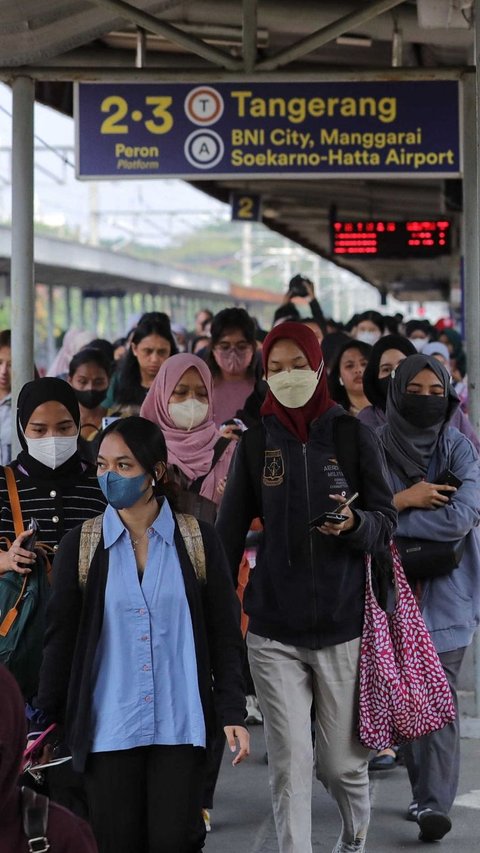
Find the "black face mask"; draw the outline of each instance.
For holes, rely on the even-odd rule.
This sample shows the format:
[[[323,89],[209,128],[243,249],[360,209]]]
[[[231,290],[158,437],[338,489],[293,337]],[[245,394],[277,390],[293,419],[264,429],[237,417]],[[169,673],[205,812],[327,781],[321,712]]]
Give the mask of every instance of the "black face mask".
[[[75,395],[79,404],[87,409],[92,410],[98,407],[104,399],[108,389],[98,390],[80,390],[74,389]]]
[[[413,425],[422,428],[430,427],[441,423],[445,421],[447,416],[449,401],[448,397],[442,397],[434,395],[420,395],[403,393],[399,410],[403,418]]]

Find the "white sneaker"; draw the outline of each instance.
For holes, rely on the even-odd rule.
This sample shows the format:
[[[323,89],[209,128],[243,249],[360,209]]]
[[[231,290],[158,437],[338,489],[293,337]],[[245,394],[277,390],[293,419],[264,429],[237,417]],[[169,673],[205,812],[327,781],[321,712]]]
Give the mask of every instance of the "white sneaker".
[[[256,695],[246,695],[246,710],[247,712],[246,723],[251,725],[256,724],[263,724],[263,716],[261,711],[259,705]]]
[[[362,838],[350,842],[346,842],[339,839],[332,853],[361,853],[365,850],[366,838]]]

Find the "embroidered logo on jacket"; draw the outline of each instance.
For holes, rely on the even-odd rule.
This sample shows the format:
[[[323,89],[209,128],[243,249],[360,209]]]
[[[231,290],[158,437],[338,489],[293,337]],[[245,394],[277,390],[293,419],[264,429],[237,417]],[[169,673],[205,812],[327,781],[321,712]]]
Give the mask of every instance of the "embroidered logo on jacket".
[[[265,456],[263,474],[263,484],[267,486],[277,486],[283,483],[285,474],[283,457],[280,449],[276,450],[265,450]]]

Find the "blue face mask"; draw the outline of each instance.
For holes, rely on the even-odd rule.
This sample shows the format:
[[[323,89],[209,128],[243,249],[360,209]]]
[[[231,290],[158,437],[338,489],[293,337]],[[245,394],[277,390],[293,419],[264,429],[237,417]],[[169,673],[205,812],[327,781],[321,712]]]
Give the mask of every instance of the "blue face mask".
[[[146,486],[146,474],[141,474],[134,477],[126,477],[110,471],[97,477],[101,489],[106,499],[111,506],[116,509],[124,509],[132,507],[145,493],[148,486]]]

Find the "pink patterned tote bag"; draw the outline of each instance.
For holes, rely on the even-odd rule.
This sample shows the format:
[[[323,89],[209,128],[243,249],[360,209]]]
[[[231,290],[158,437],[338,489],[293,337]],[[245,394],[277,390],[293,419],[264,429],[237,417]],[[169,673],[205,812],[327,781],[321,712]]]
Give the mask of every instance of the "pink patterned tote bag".
[[[388,614],[381,609],[375,597],[372,586],[370,555],[366,559],[366,589],[365,612],[360,661],[359,732],[359,740],[369,748],[380,749],[410,741],[442,728],[455,719],[456,712],[451,691],[440,661],[404,573],[397,547],[392,542],[391,546],[396,593],[396,604],[392,613]]]

